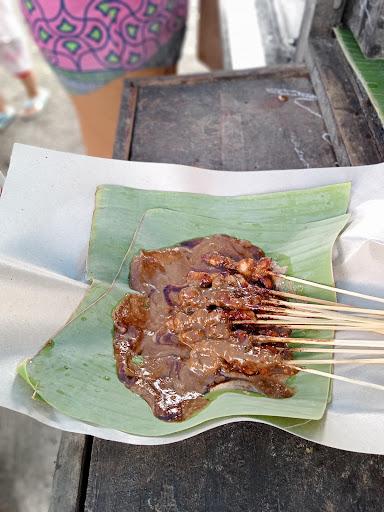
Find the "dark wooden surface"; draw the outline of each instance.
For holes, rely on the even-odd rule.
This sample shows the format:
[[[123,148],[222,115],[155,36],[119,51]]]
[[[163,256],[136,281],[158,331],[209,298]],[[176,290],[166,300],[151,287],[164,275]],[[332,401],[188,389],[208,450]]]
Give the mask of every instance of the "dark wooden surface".
[[[345,22],[353,32],[363,52],[367,57],[374,58],[384,58],[384,0],[348,0],[344,17]]]
[[[140,82],[126,85],[125,105],[132,104],[132,94],[137,96],[135,117],[128,124],[126,116],[121,121],[121,129],[117,139],[117,155],[122,159],[121,148],[131,160],[180,163],[207,168],[243,171],[330,166],[335,165],[335,155],[327,139],[325,123],[321,116],[308,73],[302,66],[296,68],[287,66],[240,73],[230,76],[221,73],[208,78],[170,79]],[[129,138],[132,133],[130,154],[124,144]]]
[[[317,95],[325,123],[333,145],[339,164],[343,166],[373,164],[384,161],[382,127],[381,134],[371,129],[370,124],[374,125],[376,115],[369,106],[366,95],[360,89],[335,39],[312,38],[306,56],[307,65],[312,77],[312,82]]]
[[[337,26],[341,22],[348,0],[317,0],[313,22],[312,24],[311,37],[320,37],[327,39],[331,37],[333,31],[333,27]]]
[[[92,445],[92,438],[88,436],[79,435],[68,433],[63,433],[56,461],[56,467],[53,480],[52,493],[52,498],[48,512],[78,512],[84,508],[89,467]]]
[[[241,423],[222,427],[177,444],[153,447],[130,446],[102,441],[95,439],[92,454],[89,485],[85,510],[89,512],[249,512],[253,511],[270,512],[369,512],[383,510],[383,497],[384,466],[382,457],[357,454],[332,449],[310,443],[264,425]]]

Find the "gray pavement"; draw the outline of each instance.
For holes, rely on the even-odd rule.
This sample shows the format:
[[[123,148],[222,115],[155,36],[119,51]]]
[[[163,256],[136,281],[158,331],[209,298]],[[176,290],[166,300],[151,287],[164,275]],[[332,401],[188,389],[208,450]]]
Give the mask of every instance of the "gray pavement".
[[[61,436],[61,432],[43,425],[30,418],[4,409],[0,409],[0,512],[44,512],[48,511],[53,472],[58,448]]]
[[[60,432],[40,424],[30,418],[0,408],[0,512],[48,512],[50,493],[55,461],[61,436]],[[31,46],[34,69],[41,85],[51,90],[51,97],[46,109],[38,118],[28,121],[17,120],[6,130],[0,133],[0,170],[6,175],[13,144],[17,142],[77,153],[83,152],[79,127],[70,101],[49,67],[42,58],[28,34],[28,42]],[[24,90],[18,80],[8,75],[0,68],[0,91],[6,98],[9,103],[20,109],[25,98]]]
[[[40,84],[51,90],[51,97],[45,110],[36,119],[25,121],[18,119],[6,130],[0,133],[0,171],[7,171],[13,144],[17,142],[54,149],[79,153],[83,151],[79,127],[70,100],[49,67],[41,57],[37,49],[29,38],[32,50],[34,70]],[[0,68],[0,92],[7,100],[11,104],[20,110],[25,97],[23,86],[17,79],[8,75]]]

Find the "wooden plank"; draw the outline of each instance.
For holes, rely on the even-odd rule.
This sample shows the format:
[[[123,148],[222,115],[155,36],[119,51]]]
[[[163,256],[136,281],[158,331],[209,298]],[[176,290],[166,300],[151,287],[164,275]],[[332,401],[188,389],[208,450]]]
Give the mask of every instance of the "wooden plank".
[[[384,457],[352,453],[333,449],[311,443],[265,425],[246,423],[237,423],[212,430],[192,439],[175,444],[155,447],[122,445],[95,439],[91,462],[89,484],[85,510],[89,512],[203,512],[264,511],[305,512],[332,511],[342,512],[382,510],[382,485],[384,474]]]
[[[221,81],[236,81],[240,79],[249,80],[254,80],[258,78],[279,77],[279,78],[302,77],[309,77],[308,69],[303,65],[294,66],[290,65],[279,65],[277,66],[271,66],[260,68],[240,70],[233,70],[215,71],[211,73],[202,73],[190,75],[164,75],[156,77],[150,77],[135,79],[133,83],[139,87],[144,87],[166,85],[172,86],[183,85],[195,85],[199,83],[215,83]],[[127,81],[126,86],[131,82]]]
[[[294,63],[301,63],[304,61],[306,52],[308,47],[309,35],[311,31],[312,26],[315,12],[316,8],[317,0],[306,0],[305,5],[303,16],[300,29],[300,34],[296,43],[296,51],[294,57]]]
[[[256,0],[256,7],[259,24],[260,29],[264,43],[264,48],[266,64],[269,65],[275,63],[285,63],[290,61],[293,55],[294,47],[287,45],[282,35],[276,10],[276,6],[274,2],[270,0]]]
[[[137,101],[138,92],[137,87],[133,82],[127,81],[124,86],[121,102],[120,111],[116,135],[114,147],[113,158],[126,160],[129,159],[134,123]]]
[[[319,37],[330,38],[332,33],[332,29],[340,23],[344,12],[345,6],[348,0],[318,0],[316,6],[311,33],[311,37]]]
[[[344,17],[344,20],[355,36],[359,44],[361,49],[366,56],[372,58],[384,58],[384,0],[349,0]]]
[[[196,77],[182,83],[180,79],[135,82],[139,89],[132,143],[131,160],[137,160],[179,163],[214,169],[245,170],[300,168],[335,165],[335,153],[326,138],[326,128],[319,109],[318,103],[308,76],[301,67],[297,68],[291,66],[260,71],[256,73],[236,74],[229,79],[216,75],[204,78]]]
[[[89,465],[92,443],[92,438],[88,436],[63,432],[61,441],[57,457],[55,473],[53,478],[52,495],[49,512],[79,512],[83,510],[84,506],[88,476]]]
[[[313,85],[319,100],[325,123],[337,157],[339,164],[343,166],[354,165],[361,165],[377,163],[383,160],[382,149],[370,127],[367,117],[372,116],[366,99],[356,94],[356,83],[352,73],[335,39],[328,39],[312,38],[309,47],[306,58]]]

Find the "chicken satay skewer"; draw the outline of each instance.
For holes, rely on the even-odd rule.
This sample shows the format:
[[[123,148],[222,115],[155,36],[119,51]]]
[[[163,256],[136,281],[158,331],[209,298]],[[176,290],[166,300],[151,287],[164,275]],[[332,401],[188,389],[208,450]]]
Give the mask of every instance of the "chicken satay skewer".
[[[253,335],[252,339],[260,343],[286,343],[290,344],[313,345],[321,345],[323,346],[328,345],[340,347],[354,347],[377,348],[384,348],[384,341],[372,340],[346,340],[342,339],[338,340],[329,340],[318,338],[295,338],[289,337],[275,336]]]
[[[375,355],[384,355],[384,350],[366,348],[362,349],[338,348],[318,348],[310,347],[312,348],[304,347],[298,348],[289,348],[290,352],[297,353],[310,353],[319,354],[323,353],[336,354],[352,354]],[[276,350],[288,350],[284,347],[280,348],[278,346]]]
[[[274,290],[270,289],[272,290],[268,290],[268,294],[274,296],[297,300],[305,302],[328,306],[337,306],[342,308],[346,308],[351,306],[345,304],[318,298],[302,295],[295,293],[288,292],[280,290]]]
[[[373,322],[384,327],[384,321],[380,319],[373,319],[370,317],[366,317],[343,314],[337,312],[312,310],[304,308],[287,308],[268,306],[261,306],[257,308],[257,309],[265,314],[269,312],[276,314],[283,314],[289,317],[319,318],[339,320],[343,320],[355,323],[371,323]]]
[[[203,255],[203,260],[210,265],[217,268],[224,268],[229,271],[239,273],[247,279],[255,281],[261,281],[267,288],[271,288],[271,278],[286,280],[330,291],[378,302],[384,303],[384,298],[377,297],[322,284],[283,274],[272,270],[273,266],[273,262],[270,258],[264,257],[256,261],[251,258],[247,258],[237,261],[216,253]],[[318,299],[284,291],[270,289],[269,292],[273,295],[280,295],[287,298],[294,298],[320,304],[337,305],[337,302]]]
[[[277,273],[273,272],[269,272],[269,275],[274,276],[272,277],[283,279],[313,287],[322,289],[338,293],[355,297],[361,298],[365,300],[379,302],[384,304],[384,298],[378,297],[357,292],[343,289],[318,283],[295,277]]]
[[[323,324],[325,325],[334,323],[339,325],[343,325],[360,326],[363,330],[366,328],[371,328],[384,329],[384,322],[365,321],[355,321],[352,319],[332,318],[328,318],[307,316],[301,316],[270,314],[261,314],[257,313],[257,319],[285,320],[291,323],[304,323]]]
[[[380,334],[384,334],[384,331],[381,330],[374,325],[369,327],[365,324],[355,325],[348,325],[337,323],[331,324],[323,322],[319,323],[311,322],[310,318],[306,323],[302,318],[299,323],[294,321],[290,322],[286,320],[235,320],[231,323],[235,325],[272,325],[286,327],[292,329],[326,330],[348,330],[365,331],[376,332]]]
[[[384,364],[384,358],[367,358],[362,359],[310,359],[307,360],[303,359],[290,360],[284,361],[284,365],[290,365],[288,366],[297,365],[329,365],[327,364],[338,365],[340,364],[345,365],[349,364],[351,365],[360,364],[358,365],[375,364]]]
[[[286,301],[275,299],[267,299],[265,302],[275,306],[280,306],[292,309],[296,309],[294,308],[322,311],[340,311],[350,313],[362,313],[366,315],[384,316],[384,310],[376,309],[364,308],[360,308],[347,305],[342,303],[320,304],[300,302],[296,302]]]

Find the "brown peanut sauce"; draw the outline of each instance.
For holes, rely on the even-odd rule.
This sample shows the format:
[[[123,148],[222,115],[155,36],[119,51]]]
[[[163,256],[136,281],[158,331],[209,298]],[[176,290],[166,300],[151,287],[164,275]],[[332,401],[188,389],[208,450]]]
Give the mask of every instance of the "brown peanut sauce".
[[[287,398],[293,396],[293,389],[286,385],[287,378],[297,372],[286,363],[293,355],[284,343],[263,344],[258,335],[289,336],[290,331],[281,327],[233,324],[233,321],[252,320],[257,319],[257,308],[274,285],[269,273],[274,262],[265,256],[262,250],[249,242],[225,235],[214,235],[185,242],[176,247],[141,252],[131,263],[130,287],[138,293],[126,295],[113,312],[114,328],[114,351],[119,379],[131,390],[146,400],[156,417],[170,421],[184,420],[207,405],[206,393],[214,389],[241,389],[255,391],[274,398]]]

